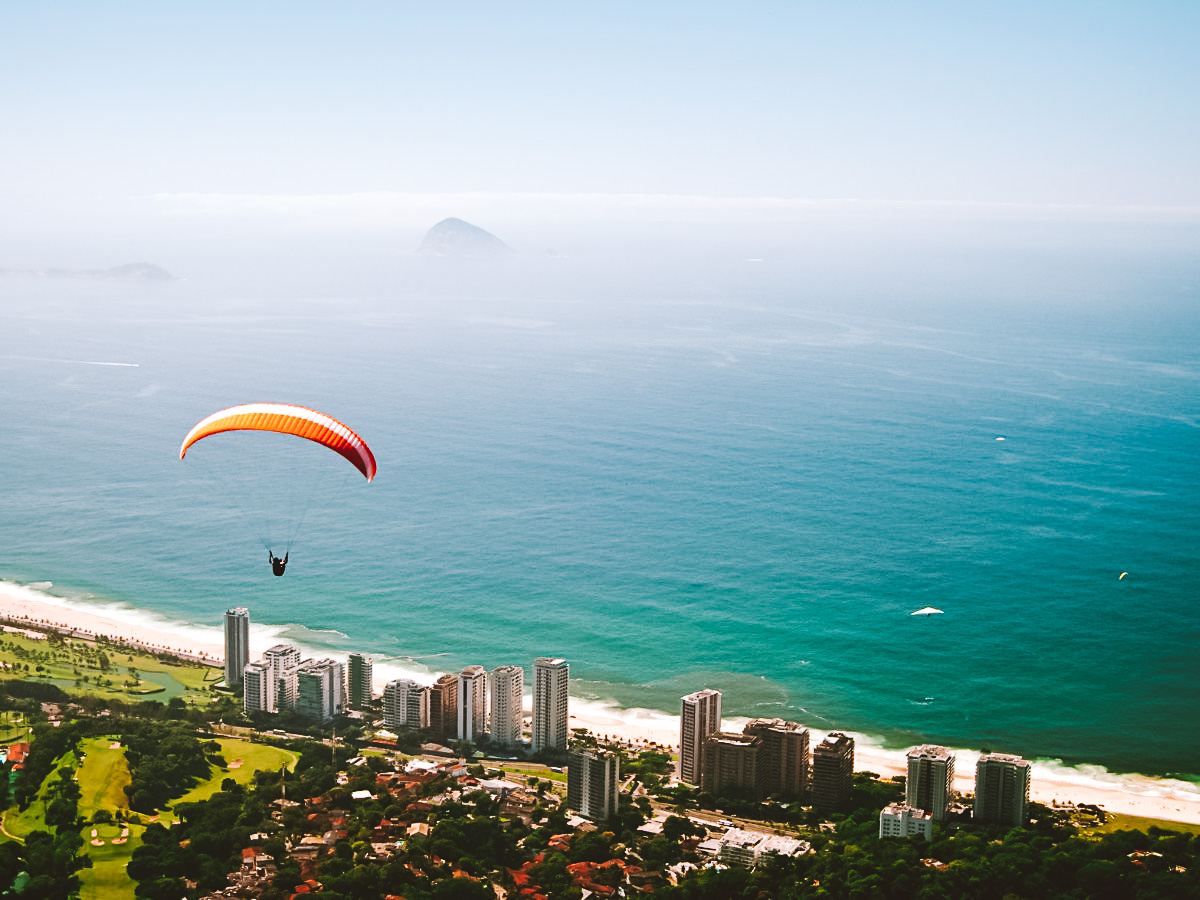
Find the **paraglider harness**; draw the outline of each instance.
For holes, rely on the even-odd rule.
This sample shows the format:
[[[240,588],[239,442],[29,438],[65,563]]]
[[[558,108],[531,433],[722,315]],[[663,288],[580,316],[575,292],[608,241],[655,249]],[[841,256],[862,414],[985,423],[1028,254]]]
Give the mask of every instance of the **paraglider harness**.
[[[290,552],[286,552],[283,558],[276,557],[268,548],[269,557],[272,568],[273,576],[280,576],[284,575]]]

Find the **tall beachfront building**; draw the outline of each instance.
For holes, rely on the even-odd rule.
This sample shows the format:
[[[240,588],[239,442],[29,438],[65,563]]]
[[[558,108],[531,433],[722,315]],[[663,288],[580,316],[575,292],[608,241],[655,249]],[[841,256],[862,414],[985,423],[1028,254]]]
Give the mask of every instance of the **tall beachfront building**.
[[[1024,826],[1027,816],[1030,788],[1030,763],[1019,756],[995,753],[980,755],[976,768],[976,782],[973,818],[983,822],[1016,826]]]
[[[260,661],[248,663],[243,670],[243,709],[247,712],[276,712],[276,683],[273,672],[267,663]]]
[[[521,743],[522,731],[522,714],[524,683],[524,668],[516,665],[502,665],[493,670],[490,677],[490,709],[491,721],[490,732],[492,742],[501,746],[514,747]]]
[[[568,689],[569,667],[566,661],[560,658],[538,657],[534,664],[534,698],[532,727],[533,731],[532,748],[534,753],[544,751],[561,752],[567,750],[569,716],[568,711]]]
[[[430,689],[429,704],[429,728],[432,738],[436,741],[447,742],[455,740],[457,733],[458,675],[447,673],[439,677]]]
[[[373,660],[361,653],[351,653],[348,658],[347,675],[348,686],[347,697],[348,704],[351,709],[360,710],[369,708],[373,699]]]
[[[342,713],[344,708],[344,666],[334,660],[326,658],[318,661],[307,661],[296,670],[297,688],[296,713],[308,719],[320,722],[325,722]]]
[[[699,786],[702,778],[705,740],[720,731],[722,693],[718,690],[709,688],[682,697],[680,745],[679,781],[694,786]]]
[[[760,737],[762,741],[758,763],[763,795],[775,794],[785,797],[801,797],[807,789],[809,768],[809,730],[797,723],[775,718],[757,718],[744,725],[743,734]]]
[[[910,807],[929,813],[934,822],[943,822],[947,814],[952,795],[955,757],[947,747],[926,745],[913,748],[907,753],[907,771],[905,803]]]
[[[568,752],[567,763],[567,808],[577,810],[580,815],[594,822],[605,822],[616,813],[618,806],[619,782],[619,761],[617,755],[610,751],[594,750],[577,750]]]
[[[294,709],[296,704],[296,692],[297,682],[295,672],[301,662],[301,654],[299,648],[286,644],[278,644],[268,649],[264,654],[262,662],[270,668],[272,680],[274,681],[274,704],[269,711],[275,712]]]
[[[463,669],[458,676],[457,736],[459,740],[476,741],[486,732],[486,669],[479,665],[472,665]]]
[[[762,738],[756,735],[719,732],[708,737],[704,742],[703,761],[699,785],[703,791],[718,795],[741,792],[760,800],[764,794],[761,764]]]
[[[249,613],[247,607],[229,608],[225,614],[225,656],[224,673],[225,683],[231,687],[242,685],[244,667],[249,663]]]
[[[382,697],[384,727],[392,731],[396,731],[407,728],[416,729],[429,727],[429,691],[414,681],[407,679],[394,679],[385,686]]]
[[[848,803],[853,785],[854,739],[840,732],[831,732],[824,740],[813,748],[811,793],[813,806],[821,811],[842,809]]]

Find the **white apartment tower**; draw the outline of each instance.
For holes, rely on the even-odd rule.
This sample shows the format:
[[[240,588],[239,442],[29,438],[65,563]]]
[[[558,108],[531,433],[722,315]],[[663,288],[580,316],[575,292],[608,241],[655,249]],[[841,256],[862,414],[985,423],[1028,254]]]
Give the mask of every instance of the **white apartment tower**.
[[[699,787],[703,771],[704,744],[708,737],[720,732],[722,693],[718,690],[709,688],[682,697],[680,748],[679,781]]]
[[[242,683],[244,667],[249,663],[249,614],[247,607],[229,608],[225,614],[225,646],[224,673],[225,683],[232,688]]]
[[[325,722],[342,713],[344,705],[344,670],[342,664],[327,658],[315,662],[307,661],[296,670],[297,688],[296,712],[310,720]]]
[[[533,730],[532,749],[534,753],[546,750],[557,752],[567,751],[569,717],[568,712],[568,689],[569,667],[566,661],[560,658],[538,657],[534,664],[534,679]]]
[[[351,709],[361,710],[369,708],[373,699],[373,660],[361,653],[351,653],[348,658],[347,675],[348,688],[347,693],[347,702]]]
[[[1019,756],[995,753],[980,755],[976,769],[976,783],[973,818],[985,822],[1017,826],[1022,826],[1026,822],[1030,788],[1030,763]]]
[[[524,668],[516,665],[502,665],[491,672],[490,698],[491,736],[492,742],[503,746],[514,747],[521,743],[523,694],[524,688]]]
[[[486,669],[479,665],[470,665],[460,672],[458,680],[457,736],[459,740],[474,741],[480,738],[486,731]]]
[[[385,686],[382,697],[384,726],[388,729],[394,731],[407,728],[412,729],[427,728],[429,723],[429,692],[415,681],[405,679],[394,679]]]
[[[243,670],[243,707],[246,712],[276,712],[276,683],[270,666],[263,661],[248,663]]]
[[[268,649],[264,654],[262,663],[269,667],[274,684],[273,691],[273,704],[269,711],[275,712],[294,709],[296,704],[296,670],[301,662],[301,654],[299,648],[286,644],[278,644]]]
[[[911,749],[907,754],[906,805],[930,813],[934,822],[943,822],[947,814],[952,794],[955,758],[950,750],[942,746],[926,745]]]

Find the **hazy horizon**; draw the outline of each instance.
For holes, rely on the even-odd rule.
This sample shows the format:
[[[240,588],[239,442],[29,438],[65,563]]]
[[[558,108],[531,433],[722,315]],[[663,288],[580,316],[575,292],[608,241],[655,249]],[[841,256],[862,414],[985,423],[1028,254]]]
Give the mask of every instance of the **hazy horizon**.
[[[428,9],[359,0],[331,10],[317,3],[240,5],[222,0],[199,7],[72,4],[51,14],[32,5],[6,10],[5,25],[14,40],[2,58],[6,140],[0,143],[0,267],[100,267],[146,259],[185,277],[201,277],[204,261],[256,254],[305,256],[323,245],[355,261],[373,247],[404,256],[434,222],[455,215],[495,233],[523,254],[581,255],[634,248],[656,253],[672,243],[763,259],[834,253],[854,258],[858,243],[926,247],[1020,243],[1022,227],[1048,235],[1052,251],[1061,227],[1077,226],[1063,247],[1109,253],[1117,230],[1134,244],[1166,241],[1194,251],[1200,219],[1199,7],[1188,2],[1015,4],[977,9],[929,0],[900,8],[878,2],[838,7],[806,2],[618,4],[572,10],[538,2],[507,10],[468,0]]]

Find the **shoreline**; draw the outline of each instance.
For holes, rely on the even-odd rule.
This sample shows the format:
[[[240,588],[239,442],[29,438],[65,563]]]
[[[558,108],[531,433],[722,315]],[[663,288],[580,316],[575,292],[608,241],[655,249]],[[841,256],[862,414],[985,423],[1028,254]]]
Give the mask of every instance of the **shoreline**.
[[[158,626],[153,613],[132,608],[90,609],[87,602],[75,602],[47,593],[52,586],[40,583],[27,586],[0,580],[0,620],[12,621],[7,627],[19,628],[21,623],[68,632],[85,639],[102,637],[153,652],[168,653],[222,667],[224,650],[220,629],[164,621]],[[1200,784],[1138,775],[1116,776],[1096,766],[1097,772],[1065,766],[1053,761],[1032,759],[1030,799],[1044,804],[1098,805],[1108,812],[1200,825]],[[599,702],[571,698],[570,728],[585,728],[600,737],[624,741],[634,747],[656,744],[677,751],[679,732],[679,715],[648,709],[616,709]],[[889,750],[872,743],[870,736],[855,734],[855,771],[869,771],[886,778],[906,774],[906,750]],[[955,748],[955,790],[973,792],[976,753]],[[251,658],[280,639],[267,628],[256,637],[252,622]],[[729,718],[722,721],[724,730],[739,730],[748,718]],[[810,728],[810,745],[820,741],[826,732]]]

